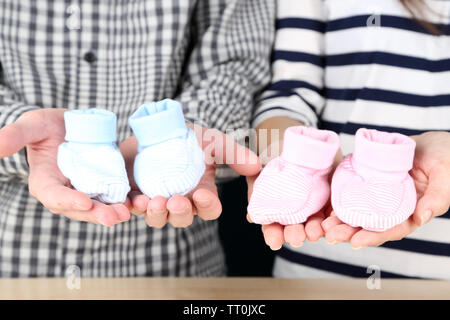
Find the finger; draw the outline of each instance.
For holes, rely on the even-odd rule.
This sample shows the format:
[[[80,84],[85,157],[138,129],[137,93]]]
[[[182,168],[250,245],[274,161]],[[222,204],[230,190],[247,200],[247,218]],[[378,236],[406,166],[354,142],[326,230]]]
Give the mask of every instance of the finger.
[[[255,182],[257,177],[260,174],[258,174],[254,176],[250,176],[246,177],[247,185],[247,195],[248,199],[246,200],[250,201],[252,193],[253,193],[253,189],[254,183]]]
[[[205,189],[197,189],[192,196],[194,206],[198,216],[204,220],[213,220],[218,218],[222,212],[222,208],[221,203],[217,195],[209,190]]]
[[[136,136],[131,136],[123,141],[120,145],[119,148],[121,152],[124,159],[126,169],[129,179],[129,183],[132,190],[137,190],[139,189],[134,179],[134,161],[137,154],[137,148],[138,144]],[[143,212],[145,212],[147,205],[146,206]]]
[[[253,221],[251,219],[250,215],[248,214],[247,213],[246,218],[249,223],[253,223]]]
[[[343,224],[341,220],[336,216],[332,212],[330,216],[324,220],[321,224],[321,226],[325,233],[326,233],[332,228],[333,228],[338,225]]]
[[[175,195],[168,200],[167,204],[167,208],[169,212],[168,216],[168,220],[174,227],[178,227],[182,228],[191,225],[193,221],[193,214],[191,202],[188,198],[180,195]]]
[[[309,241],[314,242],[318,241],[324,234],[324,230],[322,228],[321,223],[324,221],[325,217],[323,212],[319,212],[310,217],[307,221],[305,225],[305,229],[306,235]]]
[[[92,208],[88,211],[81,211],[71,210],[62,212],[63,215],[71,219],[105,225],[106,226],[112,226],[120,222],[120,220],[117,215],[116,211],[110,206],[104,204],[98,201],[94,200]]]
[[[336,244],[342,242],[347,242],[351,240],[352,236],[358,232],[362,228],[355,228],[350,226],[346,224],[339,224],[329,229],[326,233],[326,239],[327,243],[332,244]]]
[[[331,205],[326,205],[324,209],[323,210],[325,219],[326,218],[332,216],[336,216],[334,211]]]
[[[292,245],[294,247],[298,247],[302,246],[304,241],[306,240],[306,236],[305,229],[303,224],[300,224],[296,225],[288,225],[284,227],[284,237],[285,241]]]
[[[132,208],[131,211],[134,214],[138,216],[146,212],[150,199],[145,195],[138,191],[130,191],[129,196],[131,203]]]
[[[130,163],[130,164],[134,163],[135,158],[138,152],[137,153],[138,142],[136,137],[135,136],[131,136],[122,142],[119,147],[120,150],[126,163]]]
[[[222,206],[218,197],[217,187],[215,183],[215,170],[214,166],[207,166],[204,174],[197,186],[192,192],[187,195],[187,198],[191,200],[193,207],[193,211],[201,218],[205,220],[210,220],[217,219],[220,215],[222,210]]]
[[[111,205],[107,205],[100,202],[94,200],[95,205],[95,209],[93,212],[93,214],[96,218],[98,222],[99,223],[105,226],[112,226],[121,222],[121,218],[120,220],[117,210],[121,210],[120,208],[120,204]]]
[[[265,225],[262,226],[262,230],[266,244],[273,250],[279,250],[282,246],[285,240],[284,239],[284,227],[278,224],[274,223],[275,224]]]
[[[128,196],[127,195],[125,202],[123,204],[128,210],[130,213],[132,209],[132,205],[130,200]]]
[[[217,130],[211,129],[204,129],[202,139],[204,150],[208,150],[208,144],[213,144],[212,151],[215,163],[220,164],[226,164],[230,167],[237,173],[244,176],[253,176],[260,172],[262,166],[258,156],[247,148],[239,143],[230,136],[223,133]]]
[[[450,205],[450,174],[445,170],[434,170],[429,177],[429,183],[423,196],[418,200],[415,211],[413,215],[416,224],[420,226],[428,222],[432,217],[441,215],[447,212]]]
[[[130,218],[130,212],[128,208],[123,204],[111,204],[110,206],[116,213],[118,219],[122,222],[128,221]]]
[[[38,199],[45,207],[56,213],[60,213],[66,211],[87,211],[91,209],[93,205],[93,201],[85,194],[59,184],[53,183],[42,187],[29,185],[31,195]]]
[[[226,155],[220,155],[225,158],[225,163],[238,174],[244,176],[254,176],[258,174],[262,169],[262,165],[258,156],[253,152],[247,148],[238,144],[235,142],[235,148],[234,146],[236,156],[235,156],[234,160],[233,157],[229,157],[229,151],[224,154]],[[230,161],[230,158],[232,159],[235,161]]]
[[[28,144],[42,140],[46,131],[43,123],[38,121],[34,122],[27,121],[21,117],[15,122],[2,128],[0,131],[0,157],[7,157],[12,155],[20,150]]]
[[[410,218],[402,223],[390,229],[383,232],[378,232],[363,230],[356,232],[351,239],[351,244],[352,248],[357,249],[363,248],[369,246],[379,246],[388,241],[395,241],[403,239],[406,236],[414,231],[418,227],[412,218]]]
[[[167,203],[167,199],[161,196],[157,196],[150,200],[148,205],[146,217],[146,222],[148,226],[158,228],[162,228],[166,225],[168,217]]]

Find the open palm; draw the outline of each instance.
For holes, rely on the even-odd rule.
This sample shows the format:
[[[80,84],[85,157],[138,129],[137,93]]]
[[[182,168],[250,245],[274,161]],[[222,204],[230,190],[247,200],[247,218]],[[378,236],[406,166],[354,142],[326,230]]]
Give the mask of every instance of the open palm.
[[[204,220],[211,220],[216,219],[220,216],[222,209],[215,182],[216,167],[221,164],[226,164],[237,173],[246,176],[252,176],[260,171],[261,165],[257,156],[248,149],[240,145],[231,137],[217,130],[198,127],[194,127],[196,136],[205,155],[205,161],[206,167],[205,172],[196,188],[185,196],[175,195],[168,199],[161,196],[157,196],[151,199],[140,192],[133,178],[133,169],[134,159],[137,153],[137,141],[134,136],[121,143],[120,150],[124,156],[131,187],[130,197],[132,205],[132,213],[138,215],[145,214],[147,224],[152,227],[161,228],[168,223],[175,227],[186,227],[192,224],[195,214]]]
[[[317,241],[324,235],[324,231],[322,227],[322,224],[330,215],[332,211],[330,200],[319,212],[318,212],[308,218],[306,222],[298,224],[285,226],[277,223],[273,223],[268,225],[262,225],[262,230],[266,244],[273,250],[277,250],[281,248],[284,243],[286,242],[295,247],[300,247],[307,238],[311,242]],[[248,193],[248,198],[249,202],[253,191],[253,185],[258,175],[247,177]],[[335,158],[332,171],[329,176],[329,182],[335,169],[342,159],[342,153],[340,149]],[[247,213],[247,220],[252,223],[252,221]]]
[[[45,207],[55,214],[62,214],[67,217],[76,220],[96,223],[110,226],[129,219],[130,215],[126,204],[120,204],[106,205],[98,201],[90,199],[87,195],[73,189],[68,179],[63,176],[57,165],[57,158],[58,146],[64,142],[65,128],[63,115],[66,109],[56,109],[50,108],[30,111],[25,113],[14,123],[4,127],[0,131],[0,157],[10,156],[26,146],[27,158],[29,165],[29,177],[28,182],[30,194],[37,198]]]
[[[418,199],[415,211],[411,217],[402,223],[390,229],[383,232],[374,232],[352,227],[340,221],[333,212],[322,224],[328,242],[333,244],[345,241],[350,241],[352,247],[356,249],[368,246],[378,246],[388,241],[399,240],[403,238],[434,217],[442,215],[448,211],[450,204],[450,133],[446,132],[428,132],[420,135],[410,137],[416,141],[416,149],[413,167],[410,173],[415,183]]]

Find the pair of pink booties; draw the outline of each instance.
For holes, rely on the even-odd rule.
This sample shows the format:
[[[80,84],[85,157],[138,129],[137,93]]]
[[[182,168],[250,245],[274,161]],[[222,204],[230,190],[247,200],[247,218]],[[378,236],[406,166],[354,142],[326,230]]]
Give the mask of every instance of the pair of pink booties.
[[[307,127],[300,126],[288,128],[285,133],[282,154],[268,163],[255,182],[252,196],[247,210],[252,221],[259,224],[278,223],[284,225],[304,223],[309,216],[318,212],[323,208],[330,198],[333,209],[339,219],[349,225],[372,231],[385,231],[406,220],[414,211],[416,204],[416,192],[413,180],[408,172],[412,167],[416,142],[410,138],[398,133],[390,133],[362,128],[356,132],[354,152],[344,158],[337,168],[332,178],[331,188],[328,179],[340,143],[338,135],[334,132]]]

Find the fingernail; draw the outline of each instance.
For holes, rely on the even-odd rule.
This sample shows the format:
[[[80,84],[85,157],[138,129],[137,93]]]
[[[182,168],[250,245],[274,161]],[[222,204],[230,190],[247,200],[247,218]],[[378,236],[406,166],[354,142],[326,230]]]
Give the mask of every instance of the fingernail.
[[[168,206],[167,205],[167,209],[170,214],[187,214],[185,213],[189,210],[189,206],[188,204],[184,204],[180,206],[180,204],[171,207],[175,207],[176,208],[171,208]]]
[[[164,215],[165,213],[165,211],[160,211],[152,210],[149,212],[147,213],[150,214],[154,216]],[[179,214],[179,212],[175,212],[175,214]]]
[[[292,244],[290,245],[296,248],[302,247],[303,245],[303,243],[302,243],[295,245],[296,244]]]
[[[196,202],[197,206],[202,208],[206,208],[210,205],[210,201],[208,200],[196,200]]]
[[[361,246],[357,247],[352,247],[353,250],[359,250],[363,248],[364,247]]]
[[[281,246],[277,248],[275,247],[271,247],[270,246],[271,250],[276,251],[280,249],[281,249],[282,246]]]
[[[140,215],[146,212],[147,211],[144,211],[137,209],[134,208],[130,210],[131,213],[135,215]]]
[[[337,240],[331,241],[333,242],[329,242],[327,239],[326,241],[327,243],[331,245],[333,245],[337,244]]]
[[[426,210],[422,215],[420,221],[421,225],[422,225],[426,223],[430,220],[432,213],[432,211],[430,210]]]
[[[170,211],[171,214],[179,215],[183,215],[186,214],[186,210],[181,210],[183,211]]]
[[[105,221],[101,218],[98,219],[98,220],[100,224],[102,224],[104,226],[108,226]]]

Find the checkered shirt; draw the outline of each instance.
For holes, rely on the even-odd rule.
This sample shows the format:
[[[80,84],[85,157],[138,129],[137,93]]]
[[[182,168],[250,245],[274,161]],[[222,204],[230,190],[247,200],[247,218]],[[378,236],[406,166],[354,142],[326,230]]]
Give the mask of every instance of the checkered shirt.
[[[140,104],[172,97],[182,102],[186,118],[220,130],[248,127],[254,97],[270,80],[270,54],[273,37],[275,6],[271,0],[10,0],[0,0],[0,127],[12,123],[24,112],[38,108],[106,108],[118,114],[118,143],[132,135],[126,121]],[[188,228],[175,228],[167,226],[161,230],[148,227],[143,217],[132,216],[130,221],[109,227],[71,220],[61,215],[52,214],[29,194],[27,183],[28,168],[23,150],[13,156],[0,160],[0,277],[63,277],[69,266],[79,266],[82,277],[147,276],[223,276],[225,272],[224,259],[218,235],[217,222],[198,219]]]

